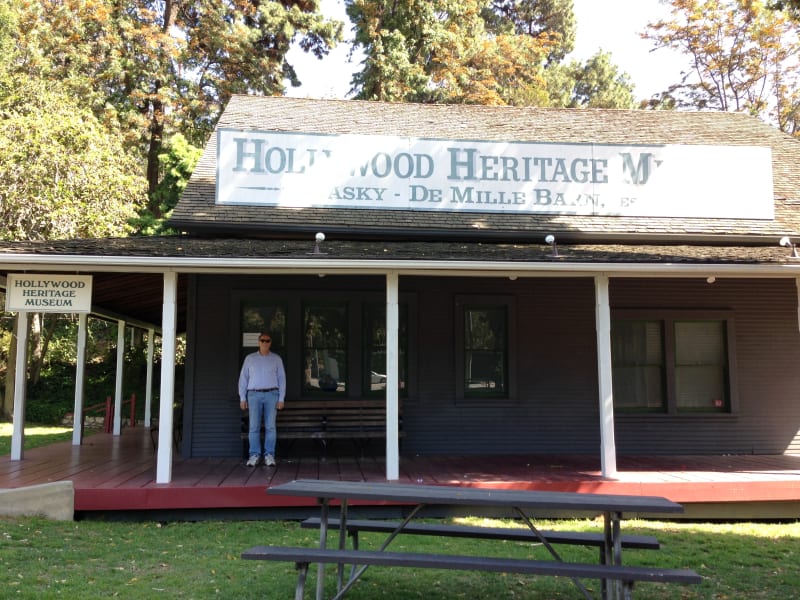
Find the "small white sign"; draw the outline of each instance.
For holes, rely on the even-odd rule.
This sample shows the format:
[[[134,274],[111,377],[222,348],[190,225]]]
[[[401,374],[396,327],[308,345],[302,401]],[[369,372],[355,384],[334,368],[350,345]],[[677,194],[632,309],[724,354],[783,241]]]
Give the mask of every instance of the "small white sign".
[[[242,338],[242,347],[258,347],[260,334],[259,332],[251,333],[253,332],[244,332]]]
[[[6,311],[13,312],[89,313],[91,309],[92,297],[92,276],[88,275],[17,274],[9,274],[7,278],[6,301]]]
[[[387,136],[303,134],[222,129],[218,130],[216,203],[293,208],[312,207],[529,214],[751,219],[774,219],[774,205],[771,150],[767,147],[682,145],[629,146],[605,144],[569,144],[426,139]]]

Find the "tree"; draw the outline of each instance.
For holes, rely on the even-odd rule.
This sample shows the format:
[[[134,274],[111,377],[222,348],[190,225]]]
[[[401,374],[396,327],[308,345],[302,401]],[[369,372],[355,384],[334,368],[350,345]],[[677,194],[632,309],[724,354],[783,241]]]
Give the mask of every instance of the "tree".
[[[541,106],[585,106],[630,107],[632,89],[625,76],[619,76],[608,58],[562,68],[560,62],[574,46],[575,23],[571,0],[441,0],[429,1],[347,0],[347,12],[355,26],[355,44],[363,48],[365,57],[363,69],[353,77],[353,91],[358,99],[391,101],[498,104]],[[590,101],[585,94],[598,96]]]
[[[796,28],[785,14],[767,9],[764,2],[756,0],[671,0],[671,19],[650,23],[643,37],[653,40],[658,48],[670,48],[686,54],[691,63],[681,80],[665,91],[652,105],[665,104],[679,108],[705,109],[751,113],[776,124],[782,131],[793,133],[797,132],[798,96],[800,69],[797,58],[800,50]]]
[[[353,81],[356,98],[389,101],[499,104],[518,103],[529,96],[544,98],[542,68],[553,41],[506,33],[488,34],[482,14],[488,3],[480,0],[408,0],[400,3],[383,0],[347,0],[347,13],[355,26],[355,44],[363,47],[365,58],[363,70],[355,75]]]
[[[236,93],[282,94],[285,80],[297,86],[297,74],[285,58],[291,44],[298,39],[303,49],[322,57],[341,38],[341,23],[325,20],[319,12],[317,0],[197,0],[189,3],[182,0],[17,0],[19,60],[15,66],[20,73],[50,81],[60,81],[67,91],[82,99],[98,118],[127,135],[126,142],[143,156],[150,197],[149,212],[157,218],[162,217],[159,199],[155,195],[161,175],[159,159],[164,141],[177,131],[196,146],[204,143],[228,98]]]
[[[140,166],[123,150],[119,135],[108,131],[87,108],[83,107],[53,82],[14,78],[12,87],[0,95],[0,194],[0,218],[5,226],[0,231],[2,239],[54,239],[125,235],[128,221],[145,202],[145,180],[137,174]]]
[[[488,31],[496,33],[513,33],[519,35],[526,35],[536,38],[543,36],[552,39],[553,43],[549,45],[549,51],[546,63],[550,65],[562,61],[574,48],[576,29],[576,24],[573,9],[573,0],[492,0],[482,14]]]
[[[574,60],[567,65],[554,65],[547,69],[547,80],[552,106],[571,108],[635,108],[636,104],[633,94],[633,87],[627,74],[619,72],[617,68],[611,61],[611,54],[600,51],[584,64]]]
[[[162,235],[174,233],[166,224],[202,153],[202,149],[191,145],[179,132],[173,136],[164,147],[164,152],[158,157],[161,170],[164,174],[151,198],[152,203],[158,202],[160,218],[156,216],[148,210],[141,211],[139,215],[133,222],[136,231],[145,235]]]

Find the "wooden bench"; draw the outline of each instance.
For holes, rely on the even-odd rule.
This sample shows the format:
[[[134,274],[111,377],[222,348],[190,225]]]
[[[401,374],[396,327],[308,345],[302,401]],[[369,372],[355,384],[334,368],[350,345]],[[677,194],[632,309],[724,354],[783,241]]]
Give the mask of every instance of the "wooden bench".
[[[533,531],[528,528],[506,528],[409,522],[402,529],[402,534],[411,534],[450,537],[531,542],[536,543],[540,541]],[[598,547],[600,551],[600,563],[605,561],[603,533],[565,531],[539,530],[549,544],[559,544]],[[399,523],[390,521],[374,520],[347,520],[347,533],[352,539],[354,549],[359,550],[358,535],[360,531],[368,532],[389,533],[396,531]],[[654,536],[621,535],[622,548],[657,550],[661,547],[658,541]],[[320,518],[309,518],[300,523],[303,528],[320,528]],[[339,519],[330,518],[328,522],[329,529],[339,529],[340,525]]]
[[[622,582],[625,598],[631,598],[634,583],[640,581],[665,583],[698,584],[702,582],[702,577],[692,570],[560,562],[551,560],[533,560],[470,556],[351,550],[272,546],[257,546],[244,551],[242,559],[294,562],[298,571],[298,578],[294,600],[302,600],[309,563],[330,563],[366,566],[406,567],[516,573],[568,577],[574,579],[616,580]],[[334,598],[340,598],[355,580],[351,579]]]
[[[325,451],[328,440],[335,439],[352,439],[361,451],[368,440],[386,437],[386,405],[384,399],[367,399],[363,400],[343,399],[322,400],[318,399],[295,399],[286,401],[282,410],[278,411],[276,422],[278,441],[285,440],[309,439],[318,442]],[[244,410],[241,425],[242,454],[245,459],[249,452],[248,434],[249,430],[249,414]]]

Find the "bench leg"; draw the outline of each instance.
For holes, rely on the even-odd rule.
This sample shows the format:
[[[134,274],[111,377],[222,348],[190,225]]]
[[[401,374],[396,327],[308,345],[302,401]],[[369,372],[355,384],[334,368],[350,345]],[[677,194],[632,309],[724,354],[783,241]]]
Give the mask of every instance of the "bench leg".
[[[296,562],[296,568],[298,572],[298,577],[295,594],[295,600],[304,600],[304,589],[308,571],[309,563],[307,562]]]
[[[623,600],[632,600],[633,596],[633,591],[634,581],[625,581],[622,583],[623,587]]]

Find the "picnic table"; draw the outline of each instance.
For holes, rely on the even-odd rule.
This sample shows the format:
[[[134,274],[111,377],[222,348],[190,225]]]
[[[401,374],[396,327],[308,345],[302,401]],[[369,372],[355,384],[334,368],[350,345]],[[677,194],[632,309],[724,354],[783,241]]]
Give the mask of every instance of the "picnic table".
[[[580,579],[599,579],[602,599],[632,598],[633,583],[639,581],[672,582],[686,584],[701,583],[701,577],[692,570],[631,566],[622,566],[622,547],[658,547],[657,541],[640,536],[624,536],[621,530],[623,515],[658,515],[681,513],[684,507],[663,497],[497,489],[457,486],[315,480],[298,480],[266,489],[268,494],[316,498],[321,507],[319,519],[311,519],[305,525],[319,527],[319,546],[315,548],[297,548],[281,546],[257,546],[242,553],[244,559],[294,561],[299,572],[295,600],[302,600],[309,563],[318,562],[316,598],[322,600],[324,596],[324,567],[326,563],[338,564],[336,600],[341,599],[370,565],[511,572],[570,577],[586,599],[593,597]],[[480,537],[485,539],[520,540],[520,530],[507,528],[472,528],[456,525],[431,525],[412,522],[425,507],[431,505],[464,507],[477,515],[482,511],[504,509],[516,514],[528,528],[526,535],[532,541],[543,544],[553,560],[541,560],[401,552],[388,552],[387,547],[399,534],[421,534],[448,537]],[[603,516],[603,533],[567,532],[549,532],[535,526],[536,514],[544,511],[556,511],[577,516],[590,514]],[[352,501],[373,501],[378,504],[406,504],[410,509],[404,519],[394,522],[363,520],[348,523],[348,504]],[[599,564],[565,562],[555,548],[561,543],[577,543],[600,546]],[[377,552],[346,548],[347,535],[360,530],[385,532],[389,534]],[[339,529],[339,548],[327,548],[329,529]],[[338,519],[330,519],[331,503],[339,504]],[[344,565],[352,565],[348,579],[344,579]]]

